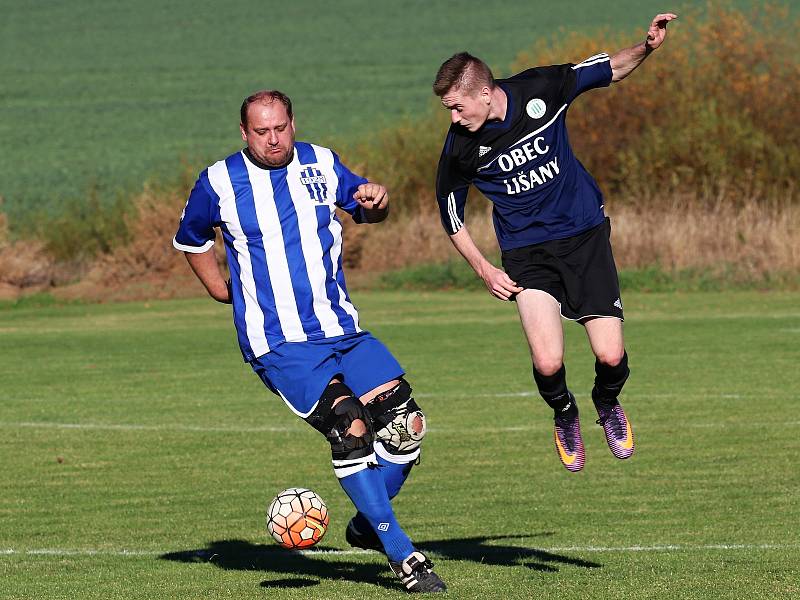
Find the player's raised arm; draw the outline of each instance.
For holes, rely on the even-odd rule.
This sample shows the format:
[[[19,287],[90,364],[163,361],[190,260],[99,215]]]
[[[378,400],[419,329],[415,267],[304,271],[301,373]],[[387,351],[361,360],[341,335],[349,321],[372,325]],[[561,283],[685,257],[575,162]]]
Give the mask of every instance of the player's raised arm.
[[[651,23],[644,41],[631,47],[619,51],[611,56],[612,81],[616,82],[625,78],[653,51],[660,47],[665,40],[668,22],[678,18],[676,14],[671,13],[657,14]]]

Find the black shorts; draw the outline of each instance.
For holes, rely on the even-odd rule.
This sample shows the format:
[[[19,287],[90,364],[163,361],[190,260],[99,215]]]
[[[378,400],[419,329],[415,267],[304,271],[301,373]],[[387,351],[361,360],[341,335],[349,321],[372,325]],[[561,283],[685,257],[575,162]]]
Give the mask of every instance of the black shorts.
[[[507,274],[520,287],[545,291],[559,302],[561,314],[564,318],[578,321],[591,317],[614,317],[623,319],[618,277],[610,243],[610,222],[607,216],[603,223],[583,233],[566,239],[554,240],[502,252],[502,265]]]

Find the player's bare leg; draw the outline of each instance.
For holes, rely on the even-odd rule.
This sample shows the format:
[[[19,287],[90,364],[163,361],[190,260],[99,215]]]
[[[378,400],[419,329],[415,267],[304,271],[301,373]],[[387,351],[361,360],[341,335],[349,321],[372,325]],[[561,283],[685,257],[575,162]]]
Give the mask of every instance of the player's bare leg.
[[[605,317],[603,318],[593,318],[583,322],[592,350],[599,362],[609,366],[617,366],[622,359],[625,352],[622,321],[614,317]]]
[[[516,295],[516,300],[521,322],[530,349],[533,366],[541,375],[552,376],[563,366],[564,342],[560,311],[558,303],[551,295],[539,290],[526,289]]]
[[[563,332],[559,303],[550,295],[540,290],[526,289],[517,295],[516,300],[522,325],[530,348],[533,366],[533,373],[539,392],[543,398],[554,410],[554,440],[557,453],[564,467],[570,471],[575,472],[582,469],[585,461],[585,452],[581,435],[578,411],[574,396],[568,391],[566,383],[566,371],[563,363],[564,345]]]
[[[592,318],[583,323],[593,352],[596,357],[595,371],[596,375],[592,396],[599,418],[597,422],[603,427],[607,443],[614,456],[621,459],[629,458],[634,453],[634,439],[631,427],[626,415],[619,402],[618,397],[629,374],[627,355],[625,351],[622,322],[615,317]]]

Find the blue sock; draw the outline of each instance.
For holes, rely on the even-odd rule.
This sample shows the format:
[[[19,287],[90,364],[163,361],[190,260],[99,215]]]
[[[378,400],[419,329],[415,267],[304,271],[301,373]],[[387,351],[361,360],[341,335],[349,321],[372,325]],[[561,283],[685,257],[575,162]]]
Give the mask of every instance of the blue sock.
[[[399,464],[391,462],[379,456],[376,456],[379,466],[378,470],[383,477],[389,498],[392,499],[399,493],[402,487],[415,463],[414,461],[403,464]]]
[[[358,510],[378,536],[385,549],[388,558],[394,562],[399,562],[405,559],[415,550],[411,541],[399,525],[394,515],[389,498],[386,491],[386,485],[383,477],[377,468],[368,468],[339,479],[340,484]]]
[[[388,461],[379,456],[375,456],[380,466],[377,470],[382,475],[389,499],[393,499],[399,492],[415,463],[414,461],[403,464],[399,464]],[[368,531],[372,528],[367,518],[359,511],[353,519],[354,524],[357,530],[363,532]]]

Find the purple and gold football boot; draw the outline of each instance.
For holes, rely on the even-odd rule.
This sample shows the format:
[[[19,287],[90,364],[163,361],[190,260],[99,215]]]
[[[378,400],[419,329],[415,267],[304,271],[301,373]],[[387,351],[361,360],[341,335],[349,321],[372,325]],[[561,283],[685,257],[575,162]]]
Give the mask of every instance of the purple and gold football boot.
[[[599,397],[593,392],[592,398],[599,417],[597,421],[603,428],[608,446],[617,459],[628,459],[634,452],[634,438],[630,424],[620,403],[615,399],[608,400]]]
[[[564,467],[571,472],[578,472],[583,468],[585,461],[585,452],[581,432],[578,412],[574,397],[570,394],[570,400],[565,409],[554,416],[554,438],[556,451]]]

